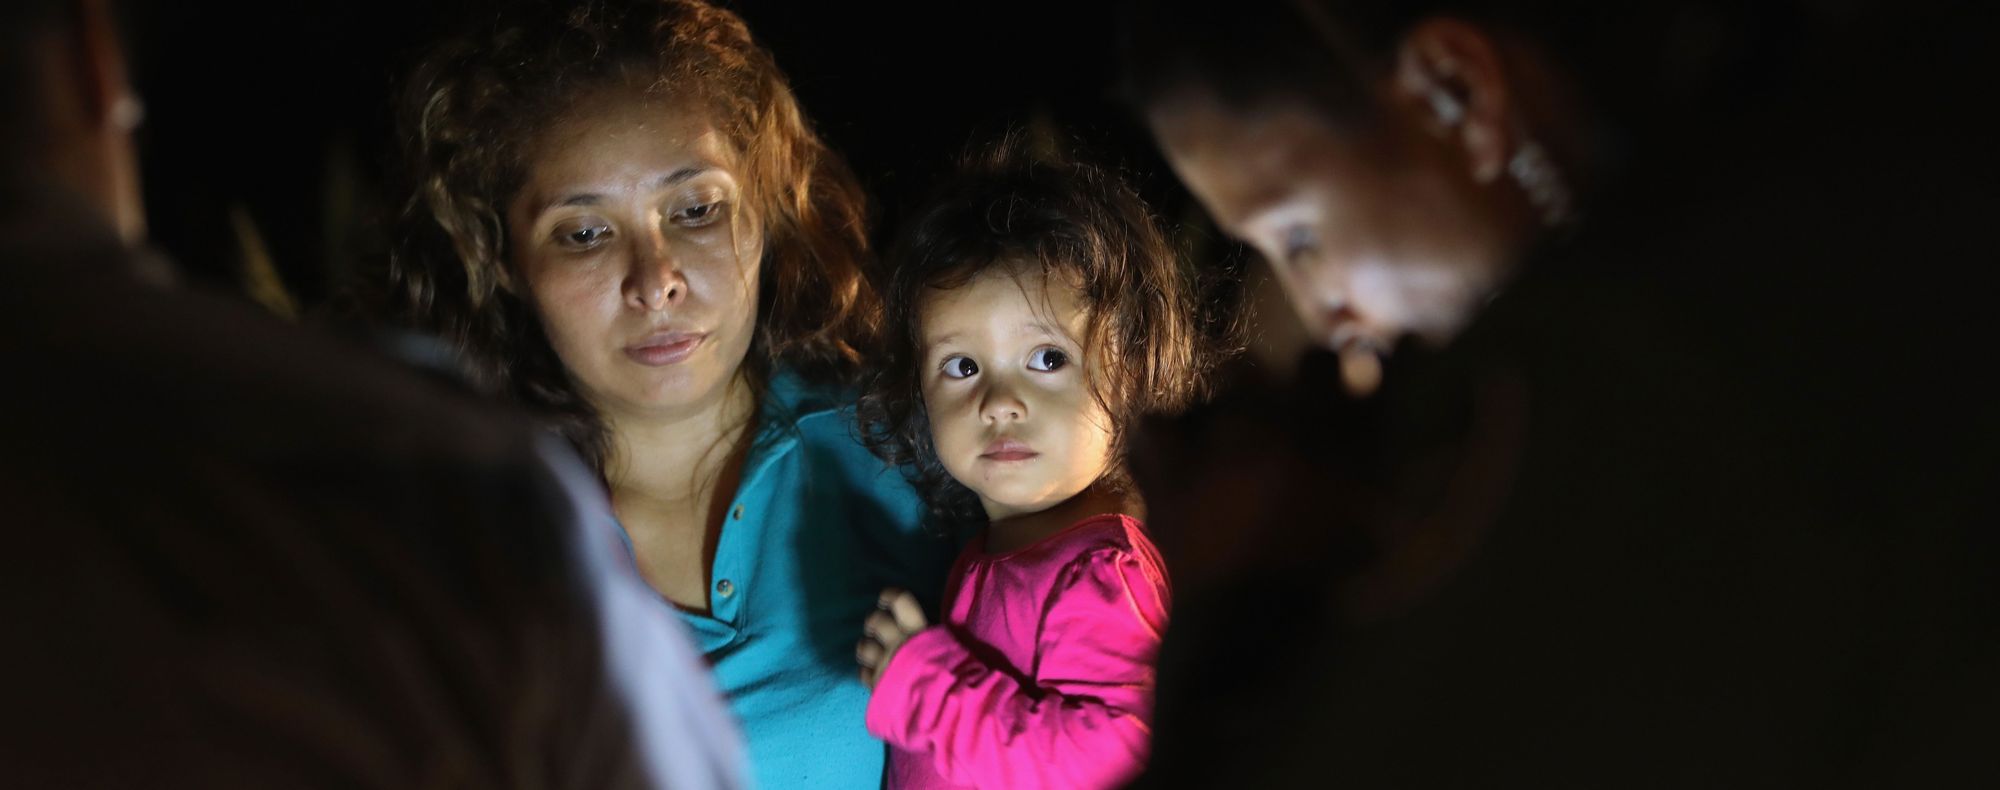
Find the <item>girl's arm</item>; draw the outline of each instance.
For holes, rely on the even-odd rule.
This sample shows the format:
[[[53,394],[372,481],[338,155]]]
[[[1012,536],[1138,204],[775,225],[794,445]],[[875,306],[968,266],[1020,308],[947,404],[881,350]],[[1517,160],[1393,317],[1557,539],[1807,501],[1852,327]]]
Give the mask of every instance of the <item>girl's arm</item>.
[[[942,774],[956,783],[990,787],[1110,787],[1137,774],[1147,756],[1155,657],[1166,618],[1167,587],[1161,570],[1131,553],[1114,547],[1090,552],[1070,564],[1044,608],[1033,679],[1020,678],[981,659],[973,646],[946,627],[928,628],[903,643],[883,672],[866,713],[869,732],[905,750],[928,755]]]

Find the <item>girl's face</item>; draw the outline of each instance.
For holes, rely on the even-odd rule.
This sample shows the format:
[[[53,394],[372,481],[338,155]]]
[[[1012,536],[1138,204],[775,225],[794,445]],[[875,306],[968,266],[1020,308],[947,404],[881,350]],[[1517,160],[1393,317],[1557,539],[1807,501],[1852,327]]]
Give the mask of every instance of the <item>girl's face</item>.
[[[684,103],[648,99],[632,93],[612,93],[580,104],[532,147],[525,186],[507,210],[509,257],[516,283],[536,309],[555,352],[590,401],[611,418],[682,416],[723,400],[754,335],[762,234],[757,218],[746,207],[732,149],[705,116]]]
[[[918,310],[922,393],[930,421],[935,449],[947,472],[977,494],[992,521],[1046,510],[1084,491],[1107,471],[1113,435],[1111,418],[1090,392],[1089,381],[1101,364],[1082,347],[1086,318],[1073,288],[1052,287],[1034,267],[994,267],[955,289],[928,289]]]

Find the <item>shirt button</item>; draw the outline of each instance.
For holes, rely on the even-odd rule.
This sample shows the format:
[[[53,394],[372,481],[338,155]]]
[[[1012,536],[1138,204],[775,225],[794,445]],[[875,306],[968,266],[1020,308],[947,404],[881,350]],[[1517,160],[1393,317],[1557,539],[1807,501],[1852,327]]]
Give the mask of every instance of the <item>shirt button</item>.
[[[732,511],[732,519],[738,521],[742,520],[744,512],[744,506],[741,504],[736,504]]]
[[[729,579],[723,579],[716,582],[715,589],[718,595],[725,598],[733,597],[734,585]]]

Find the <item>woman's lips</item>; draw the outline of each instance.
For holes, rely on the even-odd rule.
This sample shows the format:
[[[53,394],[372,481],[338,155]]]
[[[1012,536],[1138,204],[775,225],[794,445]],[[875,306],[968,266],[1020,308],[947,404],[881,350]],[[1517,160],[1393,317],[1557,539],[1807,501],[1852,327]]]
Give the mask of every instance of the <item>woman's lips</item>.
[[[624,349],[629,358],[640,364],[650,366],[663,366],[676,364],[685,360],[701,346],[707,338],[706,333],[675,331],[655,333]]]
[[[1026,444],[1017,440],[1003,438],[990,443],[980,457],[984,459],[1002,462],[1010,462],[1027,460],[1040,455]]]

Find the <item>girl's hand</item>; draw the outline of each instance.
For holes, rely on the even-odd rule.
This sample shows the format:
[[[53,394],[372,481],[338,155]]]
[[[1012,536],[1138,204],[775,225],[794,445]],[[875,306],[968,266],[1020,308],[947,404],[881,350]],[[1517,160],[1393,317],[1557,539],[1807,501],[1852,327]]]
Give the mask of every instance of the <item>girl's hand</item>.
[[[864,636],[857,646],[856,657],[861,666],[860,675],[862,682],[872,690],[896,651],[909,637],[926,628],[928,624],[920,606],[914,597],[906,591],[890,588],[883,591],[878,600],[878,610],[870,615],[864,623]]]

